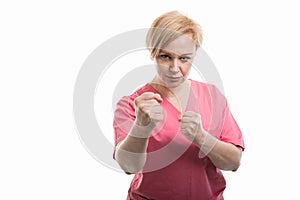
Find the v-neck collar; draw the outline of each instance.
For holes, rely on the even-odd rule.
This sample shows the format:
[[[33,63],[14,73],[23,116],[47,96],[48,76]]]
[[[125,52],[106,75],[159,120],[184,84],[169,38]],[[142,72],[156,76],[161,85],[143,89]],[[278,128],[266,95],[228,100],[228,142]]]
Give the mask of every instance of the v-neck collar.
[[[181,111],[175,106],[164,96],[158,91],[149,83],[146,84],[153,90],[153,92],[160,94],[163,100],[164,101],[168,104],[169,104],[172,109],[180,115],[182,114],[182,111]],[[193,81],[191,79],[187,79],[190,81],[189,92],[186,106],[183,112],[187,111],[190,103],[192,90]]]

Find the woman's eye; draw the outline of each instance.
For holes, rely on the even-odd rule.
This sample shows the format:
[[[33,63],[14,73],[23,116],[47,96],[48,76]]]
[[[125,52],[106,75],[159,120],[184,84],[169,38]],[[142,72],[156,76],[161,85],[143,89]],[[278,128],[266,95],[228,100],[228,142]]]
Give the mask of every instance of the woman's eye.
[[[167,55],[163,55],[165,54],[159,56],[161,57],[161,58],[165,60],[167,60],[171,59],[171,57]]]
[[[180,59],[183,61],[187,61],[190,60],[190,57],[181,57]]]

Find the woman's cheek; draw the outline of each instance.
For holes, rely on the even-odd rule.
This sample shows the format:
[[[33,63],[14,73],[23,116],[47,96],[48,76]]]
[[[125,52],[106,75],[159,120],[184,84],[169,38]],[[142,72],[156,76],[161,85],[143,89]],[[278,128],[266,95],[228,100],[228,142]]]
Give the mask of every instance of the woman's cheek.
[[[188,76],[189,73],[191,68],[191,64],[190,66],[186,66],[182,68],[181,72],[184,77]]]

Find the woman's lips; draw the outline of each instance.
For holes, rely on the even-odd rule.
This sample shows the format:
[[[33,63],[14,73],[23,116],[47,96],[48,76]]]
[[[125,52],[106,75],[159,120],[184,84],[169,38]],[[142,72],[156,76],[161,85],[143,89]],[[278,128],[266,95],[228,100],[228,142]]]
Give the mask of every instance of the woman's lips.
[[[177,80],[181,78],[182,77],[179,77],[167,76],[167,78],[173,80]]]

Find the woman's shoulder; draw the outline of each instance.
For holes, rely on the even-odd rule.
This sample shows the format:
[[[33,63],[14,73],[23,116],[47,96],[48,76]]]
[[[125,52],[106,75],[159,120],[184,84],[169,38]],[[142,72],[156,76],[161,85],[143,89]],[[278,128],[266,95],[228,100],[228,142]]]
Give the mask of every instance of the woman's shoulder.
[[[204,91],[218,90],[218,89],[215,85],[210,83],[206,83],[204,82],[191,79],[190,78],[191,84],[193,89],[196,89]]]
[[[152,91],[153,93],[153,88],[147,83],[143,85],[134,90],[132,93],[122,97],[120,100],[124,100],[124,99],[128,101],[128,100],[133,101],[134,101],[135,98],[139,96],[145,92],[147,92]]]
[[[218,97],[224,98],[224,96],[220,89],[214,84],[210,83],[207,83],[195,80],[189,79],[191,80],[191,84],[193,92],[194,92],[198,95],[204,95],[215,98]]]
[[[216,85],[210,83],[206,83],[192,80],[192,86],[193,94],[203,102],[209,102],[209,105],[213,108],[218,110],[222,110],[226,107],[227,103],[227,99]]]
[[[153,93],[154,90],[152,86],[148,83],[145,83],[145,84],[141,86],[137,89],[135,90],[133,94],[136,94],[141,95],[142,93],[152,91]]]

